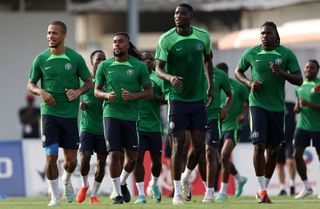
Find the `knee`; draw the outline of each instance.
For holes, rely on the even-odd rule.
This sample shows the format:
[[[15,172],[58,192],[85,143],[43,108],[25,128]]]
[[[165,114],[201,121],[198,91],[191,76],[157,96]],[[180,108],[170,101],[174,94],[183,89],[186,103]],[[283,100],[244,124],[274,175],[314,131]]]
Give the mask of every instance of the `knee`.
[[[254,152],[258,154],[262,154],[263,156],[265,149],[265,145],[261,143],[257,143],[259,144],[255,144],[254,147]]]

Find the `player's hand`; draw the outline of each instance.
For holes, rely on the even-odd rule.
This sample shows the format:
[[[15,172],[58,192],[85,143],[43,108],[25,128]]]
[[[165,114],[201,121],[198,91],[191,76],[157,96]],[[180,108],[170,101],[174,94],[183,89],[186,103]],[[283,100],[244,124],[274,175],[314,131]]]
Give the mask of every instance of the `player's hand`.
[[[70,102],[71,101],[72,101],[78,98],[81,94],[81,90],[79,89],[76,90],[72,89],[67,89],[66,87],[65,91],[67,96]]]
[[[228,114],[228,109],[226,108],[222,108],[220,115],[220,122],[222,122],[227,118]]]
[[[295,113],[300,113],[300,104],[298,104],[296,103],[293,110]]]
[[[179,88],[183,87],[183,81],[182,83],[183,77],[177,76],[171,76],[170,78],[170,82],[173,87],[178,88]]]
[[[136,99],[135,94],[130,92],[127,90],[122,88],[122,96],[123,100],[132,100]]]
[[[320,93],[320,84],[316,84],[312,89],[312,92]]]
[[[306,107],[310,106],[310,103],[308,101],[301,99],[299,99],[299,105],[303,107],[303,106]]]
[[[207,98],[208,98],[207,102],[206,107],[209,107],[212,103],[214,100],[214,96],[212,87],[211,89],[210,87],[207,91]]]
[[[85,110],[88,106],[88,103],[84,102],[81,102],[80,104],[80,108],[81,110]]]
[[[41,98],[45,103],[46,104],[49,106],[53,106],[57,103],[56,102],[54,98],[51,94],[46,91],[42,89],[40,92],[40,96]]]
[[[239,124],[240,124],[244,123],[245,119],[245,116],[242,114],[241,114],[236,118],[236,122]]]
[[[280,72],[281,70],[278,64],[276,64],[272,62],[268,63],[270,64],[270,68],[274,74],[275,73],[277,75],[278,75],[282,72]]]
[[[116,99],[116,93],[113,91],[109,93],[107,93],[107,99],[110,103],[114,103]]]
[[[256,91],[260,90],[262,85],[262,81],[258,80],[254,81],[253,80],[250,84],[250,88],[254,91]]]

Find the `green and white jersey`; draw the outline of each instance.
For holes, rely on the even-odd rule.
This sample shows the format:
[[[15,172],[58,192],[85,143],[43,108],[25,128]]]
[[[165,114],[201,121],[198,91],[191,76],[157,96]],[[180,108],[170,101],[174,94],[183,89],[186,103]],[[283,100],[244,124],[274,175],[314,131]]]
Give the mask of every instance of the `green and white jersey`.
[[[129,56],[128,61],[124,62],[119,62],[115,60],[115,57],[112,57],[107,60],[100,63],[97,71],[96,78],[96,83],[99,85],[104,86],[106,92],[116,92],[116,98],[115,102],[111,103],[107,100],[104,101],[103,106],[103,117],[107,117],[131,121],[137,121],[138,117],[139,108],[139,104],[140,100],[122,100],[122,88],[130,92],[135,93],[142,91],[143,86],[150,84],[149,72],[145,64],[132,56]]]
[[[160,101],[155,99],[142,99],[140,102],[139,112],[138,125],[138,129],[139,131],[148,132],[161,132],[162,130],[161,124],[160,107]],[[153,94],[156,95],[161,96],[162,94],[161,89],[161,85],[162,81],[153,71],[150,73],[150,77],[153,89]]]
[[[80,132],[86,131],[95,134],[102,134],[104,133],[103,128],[103,111],[102,106],[103,102],[104,101],[99,99],[94,96],[94,90],[92,89],[82,96],[82,101],[87,103],[87,108],[81,111],[80,128]]]
[[[207,113],[208,121],[219,118],[219,116],[221,109],[220,107],[221,103],[221,91],[225,92],[225,94],[227,94],[231,92],[231,87],[229,81],[228,75],[224,72],[221,70],[217,68],[214,68],[213,70],[214,98],[213,102],[207,108]],[[206,78],[205,81],[206,86],[208,85],[207,82]]]
[[[230,79],[231,90],[232,92],[233,97],[233,101],[228,111],[228,114],[222,124],[222,132],[239,129],[241,129],[241,125],[236,122],[236,118],[242,113],[243,107],[244,102],[248,102],[249,91],[248,90],[246,86],[240,82],[234,79]],[[223,91],[221,94],[221,108],[223,107],[227,98],[225,93]]]
[[[314,108],[301,106],[300,109],[300,114],[298,118],[296,127],[299,128],[309,131],[315,131],[319,132],[320,130],[320,109],[316,109]],[[311,81],[304,80],[302,85],[299,88],[298,85],[295,89],[296,96],[300,99],[302,99],[311,102],[320,104],[320,93],[313,92],[312,89],[315,85],[320,84],[320,79],[316,78],[315,80]]]
[[[208,32],[197,27],[192,26],[192,34],[188,36],[181,36],[176,33],[176,28],[172,28],[161,36],[157,46],[155,58],[166,62],[165,71],[172,75],[183,77],[183,87],[179,88],[176,88],[171,85],[167,85],[169,94],[169,100],[189,102],[199,101],[205,99],[206,91],[204,88],[205,77],[204,70],[204,54],[209,55],[210,53],[210,37]]]
[[[59,55],[55,55],[51,54],[50,49],[48,49],[37,55],[33,62],[31,70],[29,73],[29,78],[35,83],[41,80],[41,88],[45,90],[53,96],[57,104],[53,106],[48,106],[42,100],[41,107],[41,115],[51,115],[66,118],[77,118],[79,109],[79,99],[74,100],[70,102],[67,97],[65,89],[78,89],[80,86],[80,82],[79,77],[83,80],[87,79],[91,75],[82,56],[70,48],[66,47],[64,54]]]
[[[238,66],[242,71],[246,71],[247,69],[251,68],[252,80],[254,81],[258,80],[262,81],[262,86],[260,90],[256,91],[250,91],[249,100],[249,105],[263,108],[267,110],[277,112],[284,111],[285,107],[285,78],[272,72],[270,68],[270,62],[275,63],[279,65],[281,70],[291,73],[295,73],[301,71],[296,57],[293,52],[289,49],[280,45],[276,47],[276,49],[271,51],[267,51],[263,50],[261,45],[256,46],[248,49],[243,53],[239,62]]]

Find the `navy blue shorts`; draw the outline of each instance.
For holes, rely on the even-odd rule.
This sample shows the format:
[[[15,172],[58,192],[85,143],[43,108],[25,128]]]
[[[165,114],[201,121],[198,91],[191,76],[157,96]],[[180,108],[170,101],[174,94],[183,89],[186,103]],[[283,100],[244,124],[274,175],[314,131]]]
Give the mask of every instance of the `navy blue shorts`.
[[[284,111],[276,112],[269,111],[265,109],[258,107],[250,107],[250,119],[251,137],[253,144],[255,144],[259,142],[265,143],[266,147],[272,147],[277,146],[281,143],[285,143],[284,130]]]
[[[41,135],[42,143],[43,147],[58,143],[60,148],[69,149],[78,149],[79,145],[79,139],[78,122],[77,118],[65,118],[49,115],[42,115],[41,119],[42,127],[42,137]]]
[[[206,145],[210,145],[214,147],[214,148],[218,148],[219,147],[220,135],[220,124],[218,120],[219,119],[216,119],[208,121],[205,142]]]
[[[307,131],[303,129],[297,128],[296,129],[294,135],[294,147],[307,147],[311,145],[311,141],[312,139],[312,144],[315,148],[319,156],[320,152],[320,132]]]
[[[231,130],[223,132],[221,138],[220,143],[223,144],[225,140],[232,140],[236,146],[236,143],[237,145],[239,139],[241,135],[241,130],[239,129],[233,129],[235,130]]]
[[[104,125],[104,133],[106,140],[107,152],[116,150],[118,151],[123,150],[123,148],[130,150],[138,151],[138,143],[137,122],[135,121],[130,121],[112,118],[105,118],[103,119]]]
[[[170,100],[169,109],[169,129],[170,133],[172,133],[188,129],[191,130],[199,130],[206,131],[207,116],[205,103],[201,100],[202,101],[193,102],[171,101]]]
[[[80,133],[80,146],[79,150],[82,152],[83,151],[91,151],[91,153],[92,155],[94,151],[96,153],[99,155],[106,155],[108,154],[106,144],[105,139],[103,134],[95,134],[85,131],[84,131]]]
[[[148,151],[153,155],[161,157],[162,153],[162,137],[160,132],[144,132],[140,131],[139,134],[139,151]]]

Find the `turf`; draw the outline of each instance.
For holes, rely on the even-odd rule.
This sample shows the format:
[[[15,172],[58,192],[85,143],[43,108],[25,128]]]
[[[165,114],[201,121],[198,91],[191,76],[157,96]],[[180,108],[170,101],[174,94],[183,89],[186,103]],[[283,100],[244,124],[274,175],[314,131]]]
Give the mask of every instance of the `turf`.
[[[152,209],[167,209],[171,208],[202,209],[228,209],[232,208],[243,209],[259,208],[286,209],[308,209],[312,208],[315,209],[320,208],[320,200],[315,196],[311,196],[306,198],[302,200],[296,200],[292,197],[283,197],[271,196],[272,204],[258,204],[254,197],[248,196],[238,198],[231,197],[226,201],[220,202],[216,202],[208,204],[201,203],[202,197],[193,197],[192,201],[186,202],[181,206],[173,206],[171,198],[164,197],[161,203],[157,204],[153,202],[152,198],[148,198],[148,202],[145,204],[140,204],[138,205],[133,203],[134,199],[130,203],[126,203],[122,205],[112,205],[112,201],[107,197],[99,197],[103,204],[97,205],[90,205],[87,198],[85,202],[80,204],[76,203],[67,203],[63,201],[62,202],[61,206],[55,207],[54,208],[82,209],[91,209],[122,208]],[[0,209],[48,209],[47,204],[49,201],[49,197],[41,197],[37,198],[8,198],[0,200]]]

